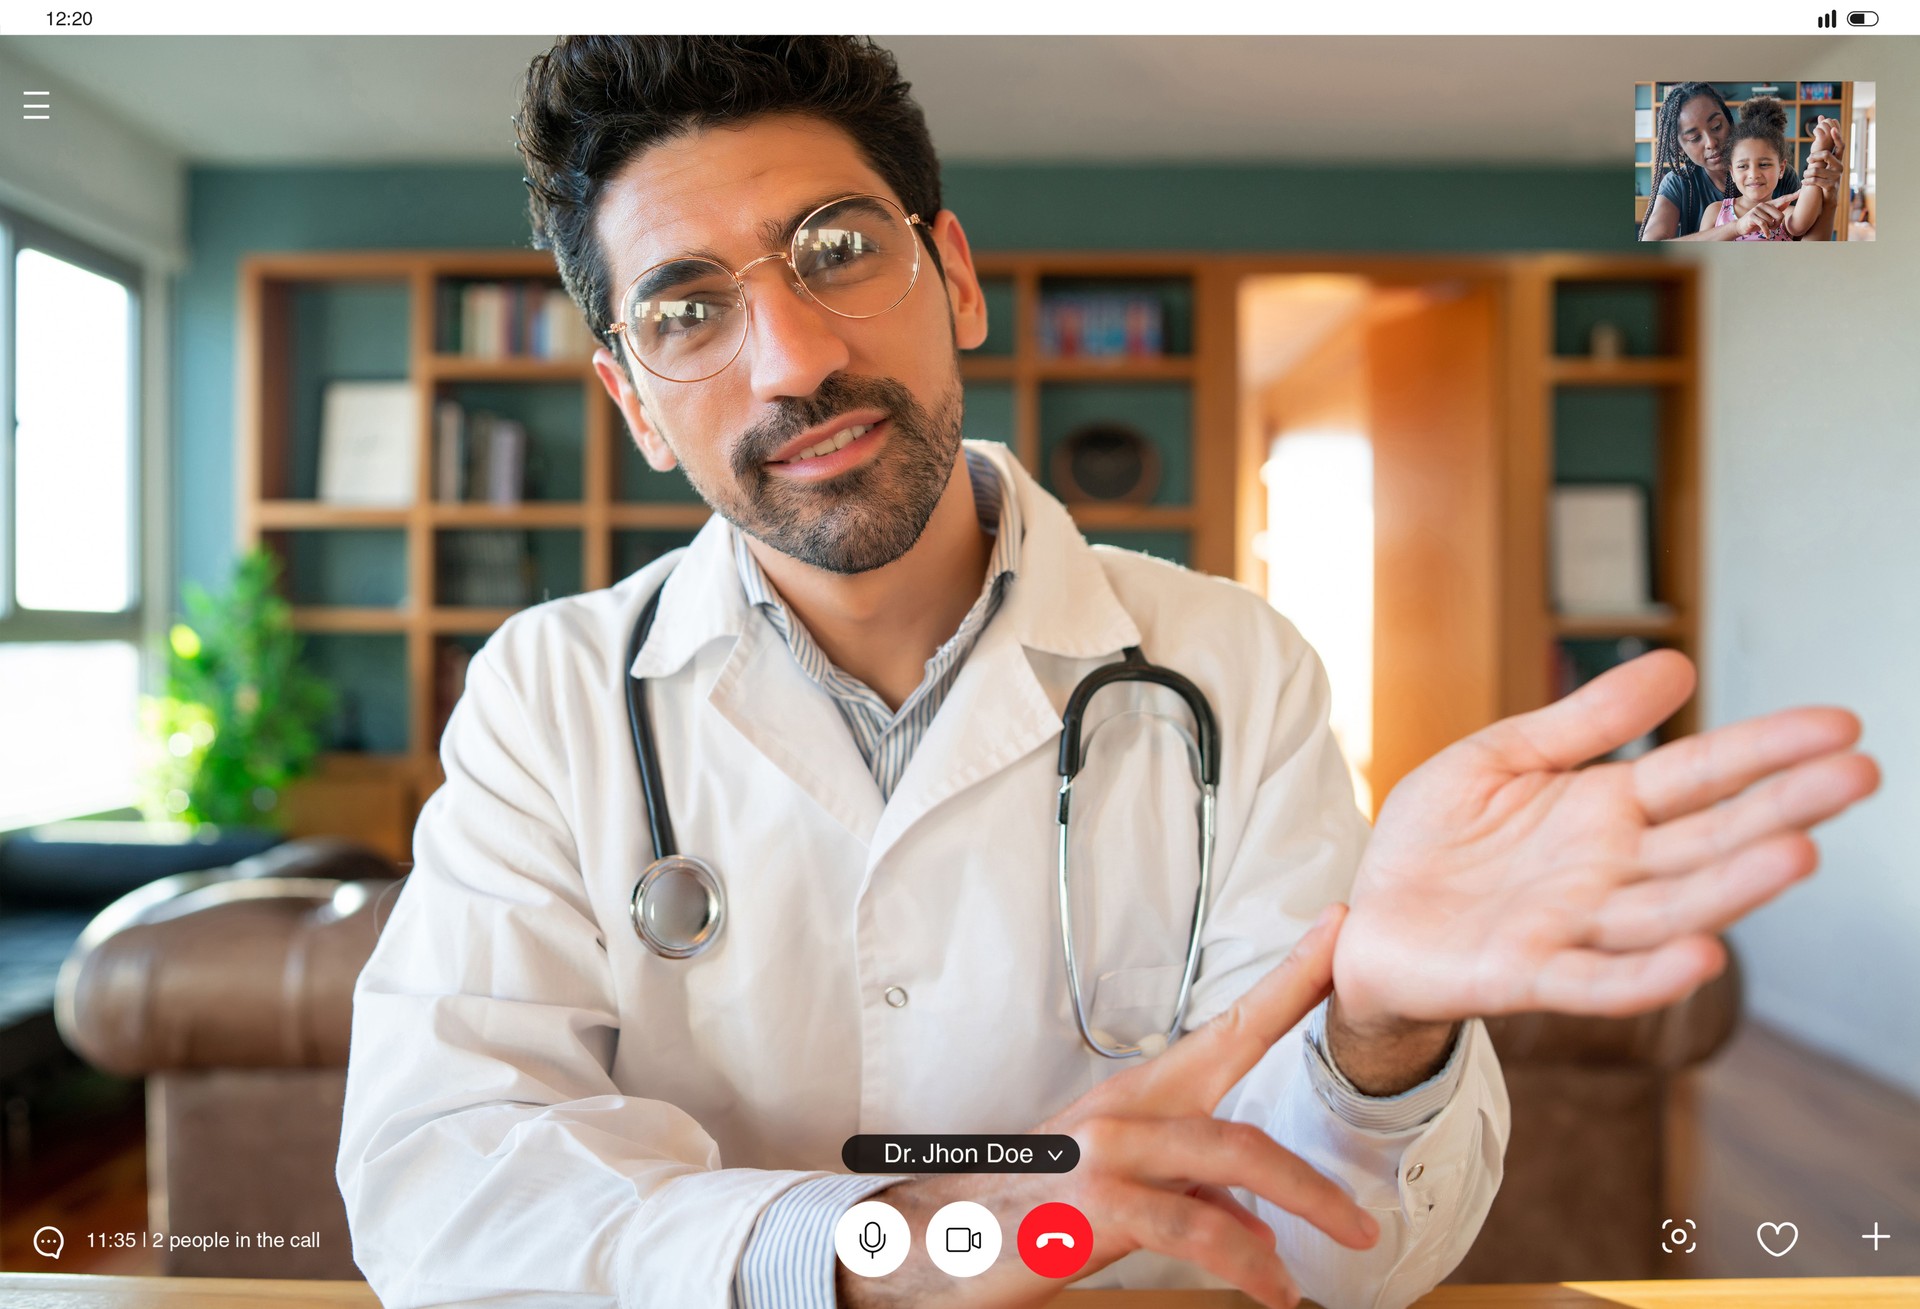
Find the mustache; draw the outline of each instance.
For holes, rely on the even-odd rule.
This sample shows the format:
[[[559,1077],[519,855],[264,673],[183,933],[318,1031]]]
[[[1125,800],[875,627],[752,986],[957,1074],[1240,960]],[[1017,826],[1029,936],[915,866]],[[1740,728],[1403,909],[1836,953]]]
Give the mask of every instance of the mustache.
[[[854,377],[835,373],[824,380],[812,395],[801,398],[784,397],[777,402],[777,412],[746,430],[735,444],[732,457],[733,472],[743,480],[757,475],[769,458],[803,432],[856,408],[878,408],[897,418],[911,410],[916,402],[905,386],[890,378]]]

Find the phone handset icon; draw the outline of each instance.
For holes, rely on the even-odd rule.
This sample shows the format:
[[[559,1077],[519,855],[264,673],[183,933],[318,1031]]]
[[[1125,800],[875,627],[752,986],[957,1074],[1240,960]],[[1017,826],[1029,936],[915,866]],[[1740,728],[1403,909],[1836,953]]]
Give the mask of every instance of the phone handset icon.
[[[1049,1243],[1057,1241],[1063,1243],[1066,1248],[1071,1249],[1076,1245],[1073,1236],[1067,1232],[1050,1231],[1039,1235],[1035,1242],[1035,1249],[1046,1247]]]

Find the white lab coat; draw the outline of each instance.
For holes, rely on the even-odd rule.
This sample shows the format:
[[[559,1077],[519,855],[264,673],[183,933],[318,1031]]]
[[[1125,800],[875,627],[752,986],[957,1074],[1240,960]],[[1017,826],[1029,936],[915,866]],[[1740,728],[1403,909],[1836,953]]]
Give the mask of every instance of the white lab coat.
[[[1025,530],[1019,571],[886,804],[833,702],[799,670],[774,628],[745,602],[723,522],[611,589],[545,604],[510,619],[476,658],[441,747],[447,782],[427,803],[416,831],[415,869],[357,986],[339,1170],[359,1264],[388,1309],[463,1301],[721,1309],[755,1217],[786,1187],[839,1166],[840,1145],[853,1133],[1024,1131],[1123,1067],[1084,1046],[1070,1012],[1055,911],[1056,766],[1062,707],[1078,679],[1133,644],[1208,694],[1223,731],[1215,890],[1188,1026],[1213,1016],[1281,958],[1325,903],[1346,897],[1367,832],[1328,724],[1328,685],[1317,657],[1287,622],[1247,589],[1128,552],[1088,546],[1065,511],[998,445],[969,443],[990,456],[1019,498]],[[1253,1122],[1347,1188],[1384,1228],[1374,1250],[1354,1253],[1262,1202],[1300,1286],[1332,1309],[1406,1305],[1457,1265],[1477,1232],[1500,1181],[1509,1106],[1484,1028],[1464,1028],[1466,1071],[1449,1106],[1424,1127],[1391,1137],[1347,1127],[1310,1090],[1296,1029],[1220,1105],[1219,1115]],[[1137,714],[1170,703],[1158,688],[1109,689],[1095,699],[1089,723],[1109,723],[1074,801],[1076,912],[1096,1024],[1129,1039],[1170,1018],[1197,866],[1192,775],[1171,731]],[[726,885],[729,918],[717,946],[690,962],[656,958],[629,925],[629,894],[651,854],[623,699],[623,654],[636,612],[666,577],[656,624],[632,671],[646,678],[678,846],[711,861]],[[1207,1285],[1193,1268],[1143,1253],[1119,1262],[1088,1285]]]

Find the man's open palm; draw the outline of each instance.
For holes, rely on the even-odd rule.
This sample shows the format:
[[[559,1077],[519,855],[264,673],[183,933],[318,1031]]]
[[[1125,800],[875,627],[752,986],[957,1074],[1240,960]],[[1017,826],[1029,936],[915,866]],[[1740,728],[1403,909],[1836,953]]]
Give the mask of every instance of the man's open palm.
[[[1342,1008],[1357,1021],[1399,1019],[1442,1021],[1528,1010],[1610,1015],[1639,1013],[1677,1000],[1718,973],[1726,960],[1715,933],[1814,870],[1818,854],[1806,831],[1874,791],[1879,781],[1875,762],[1851,749],[1861,729],[1853,714],[1834,708],[1790,709],[1670,743],[1633,761],[1579,766],[1649,732],[1683,704],[1694,688],[1694,667],[1678,652],[1658,651],[1616,668],[1556,704],[1494,724],[1443,751],[1406,777],[1388,796],[1359,871],[1333,966]]]

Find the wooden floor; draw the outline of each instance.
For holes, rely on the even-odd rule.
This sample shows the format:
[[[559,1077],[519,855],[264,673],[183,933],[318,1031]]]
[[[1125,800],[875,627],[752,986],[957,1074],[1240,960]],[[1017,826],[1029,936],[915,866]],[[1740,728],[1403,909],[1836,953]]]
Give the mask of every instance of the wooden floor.
[[[1725,1051],[1696,1075],[1693,1118],[1698,1157],[1674,1217],[1697,1221],[1698,1247],[1693,1253],[1662,1256],[1665,1277],[1805,1277],[1920,1275],[1920,1102],[1750,1021]],[[89,1142],[67,1151],[71,1175],[24,1188],[10,1177],[0,1209],[0,1270],[156,1274],[160,1266],[151,1252],[88,1250],[85,1232],[136,1232],[145,1226],[145,1154],[136,1126],[117,1140]],[[1754,1230],[1762,1222],[1793,1222],[1798,1238],[1788,1255],[1776,1260],[1760,1249]],[[67,1248],[55,1268],[30,1249],[33,1231],[50,1222],[67,1233]],[[1895,1237],[1879,1247],[1859,1238],[1876,1223]]]

